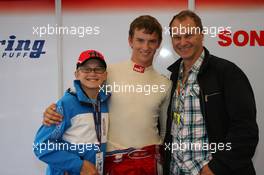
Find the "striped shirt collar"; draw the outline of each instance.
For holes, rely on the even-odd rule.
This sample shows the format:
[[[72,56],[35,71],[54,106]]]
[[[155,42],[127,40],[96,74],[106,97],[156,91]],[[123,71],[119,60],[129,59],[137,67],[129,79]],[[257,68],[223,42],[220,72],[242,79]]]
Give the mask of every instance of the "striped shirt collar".
[[[198,74],[200,68],[204,59],[205,51],[203,50],[200,56],[193,65],[190,71],[190,73],[192,72],[196,74]],[[180,71],[179,73],[181,73],[178,75],[182,76],[183,74],[183,61],[182,59],[180,66]]]

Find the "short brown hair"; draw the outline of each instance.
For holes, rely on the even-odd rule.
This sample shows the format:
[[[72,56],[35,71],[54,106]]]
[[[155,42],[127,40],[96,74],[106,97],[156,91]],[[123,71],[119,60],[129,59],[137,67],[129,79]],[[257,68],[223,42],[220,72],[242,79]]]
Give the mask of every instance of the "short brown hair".
[[[196,26],[200,28],[200,31],[203,31],[203,26],[201,20],[201,19],[197,14],[192,11],[188,10],[184,10],[180,12],[173,17],[169,24],[170,29],[171,27],[171,26],[174,20],[176,19],[180,21],[182,21],[186,19],[188,17],[190,17],[195,22]]]
[[[129,33],[129,37],[131,37],[132,38],[136,29],[140,30],[143,29],[145,30],[144,33],[151,34],[155,32],[158,34],[159,43],[161,43],[162,39],[162,29],[161,25],[156,18],[153,17],[149,15],[144,15],[136,18],[130,25]]]

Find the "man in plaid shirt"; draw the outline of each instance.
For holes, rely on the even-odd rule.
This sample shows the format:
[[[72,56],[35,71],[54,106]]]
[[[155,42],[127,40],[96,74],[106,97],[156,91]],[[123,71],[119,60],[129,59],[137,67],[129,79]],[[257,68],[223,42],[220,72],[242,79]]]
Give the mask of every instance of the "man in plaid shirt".
[[[208,50],[203,46],[203,27],[200,17],[191,11],[185,10],[174,16],[170,23],[170,30],[172,38],[172,44],[175,51],[182,57],[168,68],[172,73],[171,76],[173,83],[171,94],[171,102],[168,111],[167,129],[164,143],[165,149],[165,154],[164,175],[170,175],[255,175],[255,170],[251,160],[254,154],[256,146],[258,142],[258,127],[256,123],[256,108],[254,96],[252,89],[248,80],[244,73],[234,64],[228,61],[210,54]]]
[[[172,125],[172,131],[174,147],[176,146],[178,147],[177,151],[174,151],[172,155],[171,170],[171,174],[188,174],[197,175],[202,167],[207,164],[211,157],[211,155],[209,151],[202,149],[202,143],[203,144],[208,143],[208,138],[206,134],[205,124],[200,108],[199,97],[199,93],[200,89],[197,80],[197,76],[202,62],[204,57],[203,53],[194,64],[190,70],[188,78],[184,81],[183,62],[181,62],[177,87],[176,91],[174,93],[172,101],[172,112],[174,116],[174,121]],[[191,144],[201,145],[197,150],[189,150],[192,148],[187,148]],[[183,151],[182,148],[185,148]]]

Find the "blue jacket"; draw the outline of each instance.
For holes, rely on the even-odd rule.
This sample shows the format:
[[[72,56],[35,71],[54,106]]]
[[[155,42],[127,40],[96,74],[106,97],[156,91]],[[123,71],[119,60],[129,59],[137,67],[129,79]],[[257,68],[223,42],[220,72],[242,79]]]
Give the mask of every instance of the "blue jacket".
[[[69,175],[79,175],[82,167],[83,160],[87,160],[94,164],[95,164],[96,153],[101,151],[105,157],[108,126],[108,108],[107,101],[110,95],[106,94],[102,91],[99,92],[98,96],[100,100],[101,126],[101,145],[99,145],[95,127],[94,115],[96,102],[86,96],[80,85],[80,81],[76,80],[74,82],[75,92],[70,90],[66,91],[64,95],[57,103],[57,111],[64,116],[63,121],[58,125],[46,126],[42,125],[36,135],[34,143],[34,152],[38,158],[48,164],[46,175],[64,175],[64,172],[68,172]]]

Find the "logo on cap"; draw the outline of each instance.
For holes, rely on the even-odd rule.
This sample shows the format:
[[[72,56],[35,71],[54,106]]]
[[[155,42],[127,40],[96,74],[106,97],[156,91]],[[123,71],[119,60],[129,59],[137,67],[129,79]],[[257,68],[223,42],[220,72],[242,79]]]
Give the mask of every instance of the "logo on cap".
[[[105,61],[104,56],[99,52],[95,50],[87,50],[83,52],[82,52],[79,57],[78,62],[77,64],[81,64],[85,61],[91,58],[98,58],[103,61]]]
[[[78,60],[77,65],[77,69],[80,66],[86,61],[92,58],[95,59],[96,59],[100,60],[105,68],[107,67],[104,57],[101,53],[95,50],[87,50],[83,52],[82,52],[79,57]]]

